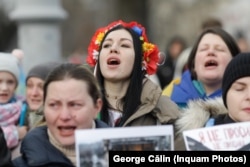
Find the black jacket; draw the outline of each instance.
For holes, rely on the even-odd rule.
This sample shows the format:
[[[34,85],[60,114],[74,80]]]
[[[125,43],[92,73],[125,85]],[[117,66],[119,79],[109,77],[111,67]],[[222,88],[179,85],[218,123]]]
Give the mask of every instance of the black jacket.
[[[161,88],[164,89],[172,80],[174,76],[175,64],[175,63],[170,56],[170,55],[167,54],[166,56],[167,56],[165,61],[163,65],[158,66],[157,73],[156,73],[160,82]]]
[[[10,167],[12,166],[11,161],[11,154],[9,149],[8,149],[4,135],[4,134],[1,127],[0,128],[0,167]]]
[[[42,126],[34,129],[29,132],[23,140],[21,146],[21,150],[22,156],[17,158],[13,160],[13,163],[15,167],[74,167],[74,166],[71,162],[66,156],[50,143],[47,133],[47,126]],[[96,128],[103,128],[108,127],[106,124],[98,120],[96,120]]]

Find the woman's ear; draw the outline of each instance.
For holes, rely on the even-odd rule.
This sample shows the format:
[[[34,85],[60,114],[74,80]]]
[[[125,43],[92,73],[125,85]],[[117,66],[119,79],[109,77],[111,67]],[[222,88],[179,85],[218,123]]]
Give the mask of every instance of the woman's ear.
[[[95,108],[94,118],[96,118],[101,110],[103,105],[103,102],[101,98],[98,98],[95,104],[95,106],[96,110]]]

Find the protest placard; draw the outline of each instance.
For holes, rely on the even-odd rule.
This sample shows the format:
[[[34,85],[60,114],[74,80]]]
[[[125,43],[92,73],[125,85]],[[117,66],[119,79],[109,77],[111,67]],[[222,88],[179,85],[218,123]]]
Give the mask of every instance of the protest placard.
[[[221,150],[225,151],[232,150],[239,150],[243,151],[250,150],[250,122],[243,122],[239,123],[236,123],[220,125],[215,126],[211,127],[206,127],[197,129],[189,130],[183,132],[183,136],[185,141],[186,149],[189,150]]]
[[[108,155],[109,151],[168,151],[173,150],[173,125],[163,125],[161,126],[154,126],[132,127],[110,128],[97,129],[83,130],[76,130],[75,134],[76,138],[76,145],[77,165],[78,167],[89,166],[95,166],[96,163],[99,166],[108,166]]]

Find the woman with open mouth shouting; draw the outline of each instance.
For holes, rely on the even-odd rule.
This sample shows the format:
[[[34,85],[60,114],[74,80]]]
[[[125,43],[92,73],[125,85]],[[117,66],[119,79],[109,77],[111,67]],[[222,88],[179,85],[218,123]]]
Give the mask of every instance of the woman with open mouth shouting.
[[[104,104],[99,116],[99,118],[113,127],[130,126],[138,126],[164,124],[171,124],[177,118],[179,113],[177,105],[168,98],[161,95],[162,91],[160,87],[152,82],[147,76],[155,73],[159,64],[160,54],[157,46],[149,42],[144,27],[136,22],[129,22],[129,23],[119,20],[109,24],[108,26],[100,28],[96,31],[92,39],[88,48],[88,52],[87,63],[94,67],[94,73],[100,83],[104,96]]]

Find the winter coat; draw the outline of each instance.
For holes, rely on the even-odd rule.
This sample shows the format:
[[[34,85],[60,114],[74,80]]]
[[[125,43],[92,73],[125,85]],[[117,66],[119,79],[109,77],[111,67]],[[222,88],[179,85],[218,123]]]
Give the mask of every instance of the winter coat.
[[[183,131],[195,129],[205,127],[206,124],[210,118],[220,118],[218,119],[222,118],[217,116],[226,116],[228,112],[224,105],[221,96],[216,98],[204,100],[201,99],[190,101],[185,109],[181,112],[180,118],[175,122],[175,143],[174,141],[175,146],[175,150],[185,150],[185,146],[184,141],[182,134]]]
[[[22,110],[19,121],[18,125],[21,126],[26,126],[30,128],[28,129],[32,129],[36,127],[45,122],[43,111],[43,107],[42,106],[37,110],[33,111],[32,109],[31,111],[26,101],[24,104],[23,102]]]
[[[7,144],[8,148],[13,148],[18,145],[19,139],[17,128],[17,125],[21,110],[22,104],[24,102],[17,100],[12,100],[14,101],[5,104],[1,104],[0,107],[0,126],[2,127]]]
[[[159,79],[160,83],[162,89],[164,89],[164,87],[170,83],[173,78],[174,71],[175,67],[175,62],[171,56],[167,54],[166,56],[166,60],[165,60],[164,64],[160,65],[157,70],[157,75]]]
[[[155,84],[149,79],[147,79],[144,83],[141,98],[141,105],[139,106],[137,111],[125,122],[123,126],[141,126],[148,125],[169,124],[173,124],[176,119],[178,118],[180,113],[177,105],[166,96],[162,96],[162,90],[159,86]]]
[[[221,88],[208,96],[206,94],[202,85],[198,81],[194,80],[191,79],[191,74],[189,70],[186,70],[183,74],[181,78],[178,78],[174,80],[163,90],[162,94],[170,97],[172,101],[173,101],[181,108],[185,108],[187,105],[188,101],[197,99],[201,99],[206,100],[204,99],[211,98],[220,97],[222,94]]]
[[[4,133],[1,127],[0,128],[0,147],[1,145],[0,154],[0,167],[10,167],[12,166],[11,161],[11,156],[10,151],[7,146],[7,144],[5,140]]]
[[[68,158],[60,151],[50,143],[47,132],[47,126],[42,126],[35,128],[29,132],[23,140],[21,146],[21,150],[22,156],[17,158],[13,160],[13,163],[15,167],[72,167],[74,166]],[[104,128],[108,127],[106,124],[98,120],[96,120],[96,128]]]

